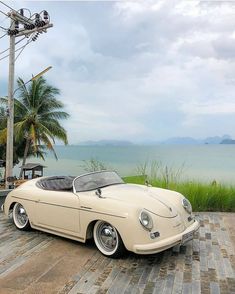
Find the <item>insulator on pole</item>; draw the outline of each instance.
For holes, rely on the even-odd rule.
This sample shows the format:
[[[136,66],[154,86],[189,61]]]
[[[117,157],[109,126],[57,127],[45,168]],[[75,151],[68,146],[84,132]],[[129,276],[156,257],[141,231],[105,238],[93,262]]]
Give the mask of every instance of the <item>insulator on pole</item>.
[[[35,25],[36,27],[40,27],[41,22],[41,18],[39,14],[37,13],[36,12],[35,19]]]
[[[19,31],[18,29],[12,29],[14,30],[8,29],[7,34],[11,36],[16,35],[20,32]]]
[[[35,28],[35,25],[33,24],[24,24],[24,28],[27,30],[31,30]]]
[[[17,19],[15,22],[15,29],[19,29],[19,21]]]
[[[40,27],[42,27],[46,25],[46,22],[42,20],[40,23]]]
[[[43,17],[46,22],[49,18],[48,15],[48,13],[45,9],[43,12]]]
[[[38,32],[32,37],[32,41],[36,41],[39,35],[39,32]]]
[[[35,26],[38,27],[40,26],[40,20],[35,20]]]

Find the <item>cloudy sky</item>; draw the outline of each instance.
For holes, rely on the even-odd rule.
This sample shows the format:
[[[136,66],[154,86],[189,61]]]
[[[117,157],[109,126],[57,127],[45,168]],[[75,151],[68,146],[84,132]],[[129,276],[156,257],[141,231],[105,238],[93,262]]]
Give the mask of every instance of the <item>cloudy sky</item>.
[[[5,2],[17,10],[22,7],[27,7],[33,12],[39,12],[44,9],[48,10],[54,27],[26,47],[16,62],[16,77],[21,76],[26,80],[51,64],[53,67],[45,76],[51,84],[61,89],[61,98],[71,116],[69,120],[63,123],[68,132],[69,141],[72,145],[81,141],[106,139],[129,140],[135,142],[161,140],[177,136],[190,136],[201,138],[208,136],[229,134],[235,138],[235,1],[197,1],[145,0],[143,1],[82,1],[48,1],[17,1]],[[0,95],[7,95],[8,59],[0,60],[1,78]],[[8,36],[0,39],[0,51],[8,48]],[[0,14],[0,26],[8,27],[9,19]],[[8,12],[7,8],[0,4],[1,11]]]

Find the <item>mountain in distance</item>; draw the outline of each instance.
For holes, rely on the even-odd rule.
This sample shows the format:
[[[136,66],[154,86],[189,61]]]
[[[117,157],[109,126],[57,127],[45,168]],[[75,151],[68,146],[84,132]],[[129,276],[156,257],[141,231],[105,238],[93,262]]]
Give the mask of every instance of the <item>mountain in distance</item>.
[[[208,137],[204,139],[197,139],[190,137],[173,137],[163,141],[147,140],[142,142],[136,143],[126,140],[101,140],[93,141],[91,140],[78,143],[77,145],[82,146],[126,146],[143,145],[147,146],[162,145],[193,145],[214,144],[235,144],[235,140],[232,139],[231,136],[227,135],[222,135],[224,136],[214,136]]]
[[[221,137],[219,136],[209,137],[204,140],[204,144],[219,144],[224,140],[231,140],[231,137],[228,135],[224,135]]]
[[[170,144],[177,145],[192,145],[199,144],[201,143],[197,140],[191,137],[172,137],[174,138],[170,138],[162,142],[161,144],[172,145]]]
[[[232,140],[231,136],[227,135],[222,135],[224,136],[216,136],[208,137],[204,139],[197,139],[190,137],[176,137],[170,138],[162,142],[161,143],[161,144],[172,145],[190,145],[209,144],[221,144],[221,142],[228,140]],[[225,144],[224,142],[223,144]],[[225,143],[227,144],[229,143]]]
[[[79,143],[78,145],[83,146],[130,146],[135,145],[132,142],[123,140],[100,140],[98,141],[87,141]]]
[[[225,139],[221,141],[220,144],[235,144],[235,140],[231,139]]]

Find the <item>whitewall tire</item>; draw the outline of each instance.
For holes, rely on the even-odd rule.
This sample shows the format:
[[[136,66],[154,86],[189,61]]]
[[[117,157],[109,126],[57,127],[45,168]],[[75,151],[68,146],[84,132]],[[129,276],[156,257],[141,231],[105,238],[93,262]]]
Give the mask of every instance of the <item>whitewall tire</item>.
[[[13,215],[13,221],[18,230],[29,230],[31,228],[28,216],[25,209],[22,204],[16,202],[13,208],[12,217]]]
[[[103,221],[97,221],[95,224],[93,232],[94,240],[97,247],[102,254],[108,257],[117,258],[122,256],[125,252],[125,247],[119,234],[115,227],[110,224],[110,223]]]

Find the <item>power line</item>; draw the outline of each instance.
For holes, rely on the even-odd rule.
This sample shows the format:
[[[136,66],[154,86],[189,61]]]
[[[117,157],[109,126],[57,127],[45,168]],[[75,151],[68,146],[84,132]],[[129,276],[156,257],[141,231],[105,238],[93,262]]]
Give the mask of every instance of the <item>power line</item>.
[[[9,55],[9,54],[5,56],[1,58],[0,57],[0,61],[10,56]]]
[[[4,5],[8,8],[14,11],[16,11],[14,9],[2,1],[0,1],[0,3]]]
[[[2,19],[0,23],[6,22],[4,21],[9,17],[5,17],[7,18]]]
[[[14,22],[15,20],[12,16],[7,14],[1,10],[0,9],[0,13],[1,13],[7,17],[8,18],[12,19]]]
[[[34,40],[29,40],[22,48],[21,50],[15,59],[15,62],[21,54],[28,44],[32,42]]]
[[[0,25],[0,28],[5,31],[8,31],[8,29]],[[2,23],[8,18],[10,17],[8,16],[0,23]],[[13,24],[11,24],[10,26],[10,30],[12,28]]]
[[[30,19],[31,17],[32,15],[30,9],[26,8],[22,8],[20,9],[27,10],[29,12],[30,16],[30,18],[27,19]],[[19,11],[19,10],[18,9],[18,11]]]
[[[5,49],[5,50],[0,52],[0,54],[2,54],[9,50],[11,48],[9,48]]]
[[[7,33],[3,34],[5,35],[0,36],[0,40],[1,39],[7,35]]]
[[[8,33],[8,29],[4,28],[1,26],[0,27],[1,28],[7,31],[5,34],[0,37],[0,39],[7,35]],[[13,27],[14,23],[15,22],[12,22],[9,29],[11,29]],[[9,18],[8,15],[7,18]]]
[[[17,13],[19,13],[17,11],[2,1],[0,1],[0,3],[4,5],[8,8]],[[31,18],[29,18],[22,15],[22,16],[26,22],[27,21],[30,25],[32,20],[31,19]],[[26,8],[22,8],[29,11],[30,13],[30,17],[31,17],[31,11],[28,9]],[[9,17],[11,17],[13,19],[10,15]]]
[[[1,26],[0,27],[0,28],[6,31],[7,29]]]
[[[27,43],[19,48],[14,51],[16,52],[20,50],[27,45],[32,42],[32,40],[28,40],[30,41],[27,41]],[[10,54],[9,54],[5,56],[1,58],[0,57],[0,61],[8,57],[9,57]]]
[[[23,37],[23,38],[16,42],[15,45],[19,44],[21,42],[25,39],[27,38],[25,37]],[[5,50],[0,52],[0,55],[4,53],[10,49],[10,47],[6,49]]]
[[[7,14],[1,10],[0,11],[1,13],[7,17],[13,19],[11,20],[15,21],[15,18],[14,18],[10,15]],[[26,22],[28,22],[30,25],[32,22],[33,21],[29,18],[24,16],[22,16]],[[16,10],[12,9],[12,11],[16,12],[17,14],[18,12]],[[3,3],[1,0],[0,3]]]
[[[20,42],[27,38],[28,37],[23,37],[23,38],[16,42],[15,45],[19,44]]]
[[[19,31],[19,22],[23,25],[25,30],[32,30],[35,28],[40,28],[50,23],[50,16],[46,10],[42,10],[40,13],[36,13],[32,14],[30,10],[26,8],[23,8],[19,9],[19,12],[14,9],[0,0],[0,4],[4,4],[7,8],[11,9],[11,12],[7,14],[1,10],[0,11],[3,14],[9,18],[13,19],[11,26],[8,31],[9,36],[10,35],[16,35],[22,31]],[[31,18],[24,16],[24,10],[25,10],[29,11],[30,17]],[[16,26],[12,31],[12,25],[15,24]],[[41,17],[41,14],[43,14],[43,17]],[[21,35],[23,34],[19,34],[19,36]]]
[[[27,45],[33,41],[31,40],[29,41],[24,45],[14,51],[16,52],[20,50]],[[0,61],[8,57],[9,57],[10,54],[9,54],[5,56],[0,59]]]
[[[2,1],[0,1],[0,3],[7,7],[8,8],[12,11],[17,12],[15,13],[19,13],[17,11]],[[0,10],[1,13],[10,18],[13,20],[15,20],[12,16],[7,14],[4,12]],[[26,21],[29,20],[31,19],[27,17],[24,17]],[[29,9],[26,10],[30,11]],[[31,23],[30,20],[29,23]],[[30,13],[31,16],[31,11]]]
[[[1,13],[7,17],[9,17],[6,13],[1,10],[0,9],[0,13]]]

